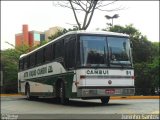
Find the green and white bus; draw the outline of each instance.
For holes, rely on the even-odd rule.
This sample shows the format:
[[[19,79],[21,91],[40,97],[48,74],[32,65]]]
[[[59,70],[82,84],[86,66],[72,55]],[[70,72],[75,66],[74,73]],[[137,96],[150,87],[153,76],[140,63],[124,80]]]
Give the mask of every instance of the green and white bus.
[[[94,99],[100,99],[103,104],[107,104],[109,102],[110,96],[123,96],[134,95],[135,90],[134,85],[134,72],[132,58],[131,47],[130,43],[129,36],[125,34],[111,32],[101,31],[73,31],[65,34],[32,51],[26,54],[21,55],[19,61],[19,74],[18,72],[19,93],[25,94],[27,97],[29,99],[37,97],[50,97],[59,98],[59,100],[62,104],[66,104],[69,100],[69,98]]]

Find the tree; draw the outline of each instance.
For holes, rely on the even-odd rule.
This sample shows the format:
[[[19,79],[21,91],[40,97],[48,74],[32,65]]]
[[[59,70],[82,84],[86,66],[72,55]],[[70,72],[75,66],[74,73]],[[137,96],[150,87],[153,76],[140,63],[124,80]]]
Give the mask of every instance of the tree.
[[[16,46],[12,44],[11,43],[6,41],[5,43],[6,43],[14,48],[15,48],[15,50],[21,54],[26,53],[32,50],[32,48],[31,48],[27,45]]]
[[[1,64],[3,72],[3,89],[2,91],[6,93],[17,93],[18,91],[18,67],[19,59],[20,55],[28,52],[29,51],[29,47],[27,46],[21,46],[19,47],[15,47],[15,49],[9,49],[1,51]]]
[[[6,49],[8,50],[1,51],[1,63],[3,67],[3,84],[4,92],[7,93],[15,93],[17,92],[18,80],[17,78],[18,74],[18,61],[20,54],[20,53],[16,51],[18,50],[13,49]]]
[[[119,7],[114,9],[108,10],[103,8],[107,6],[108,6],[116,2],[118,0],[113,0],[115,1],[105,3],[104,1],[100,0],[89,0],[85,1],[79,0],[68,0],[68,2],[64,2],[64,0],[62,4],[62,2],[58,2],[57,4],[54,4],[61,7],[63,7],[67,8],[72,9],[77,25],[79,30],[86,30],[88,27],[90,23],[92,18],[95,11],[96,10],[111,12],[112,11],[117,11],[125,8],[121,8]],[[77,13],[79,13],[79,11],[84,13],[84,18],[82,23],[81,24],[79,19],[81,18],[78,18]]]

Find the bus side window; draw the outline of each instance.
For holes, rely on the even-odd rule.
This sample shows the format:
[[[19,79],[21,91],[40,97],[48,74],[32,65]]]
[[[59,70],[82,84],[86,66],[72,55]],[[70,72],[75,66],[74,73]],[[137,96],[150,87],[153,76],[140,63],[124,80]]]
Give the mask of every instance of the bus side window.
[[[43,53],[43,49],[41,49],[37,51],[37,65],[39,65],[43,63],[43,57],[44,59]]]
[[[61,40],[57,42],[55,44],[55,58],[63,57],[63,40]]]
[[[42,56],[41,60],[42,58],[41,63],[42,64],[46,61],[45,56],[45,54],[44,54],[46,50],[45,48],[44,48],[40,50],[42,55]]]
[[[34,57],[35,55],[35,67],[37,64],[37,53],[36,51]]]
[[[49,45],[47,46],[46,46],[44,54],[45,56],[45,62],[50,62],[51,61],[53,57],[51,56],[53,55],[52,52],[52,47],[53,46]]]
[[[27,69],[27,57],[25,57],[24,60],[24,69]]]
[[[59,43],[57,41],[55,44],[55,59],[59,57],[58,49]]]
[[[52,55],[52,60],[55,60],[55,44],[56,43],[52,44],[52,53],[51,51]]]
[[[36,66],[35,65],[35,53],[32,53],[30,56],[30,67]]]
[[[67,69],[73,69],[75,66],[75,43],[76,39],[75,36],[70,36],[72,37],[68,37],[65,41],[65,65]]]
[[[30,56],[31,55],[27,56],[27,69],[30,68]]]
[[[22,71],[23,69],[23,59],[19,60],[19,71]]]

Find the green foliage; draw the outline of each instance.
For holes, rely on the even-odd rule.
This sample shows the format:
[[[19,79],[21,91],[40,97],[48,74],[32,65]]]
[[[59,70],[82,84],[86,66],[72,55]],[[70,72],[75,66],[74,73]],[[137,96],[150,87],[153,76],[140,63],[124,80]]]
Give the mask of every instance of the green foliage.
[[[9,49],[2,51],[1,52],[1,62],[3,73],[3,92],[8,93],[17,93],[18,83],[18,63],[20,55],[29,51],[29,47],[25,46],[20,46],[22,47],[17,47],[14,49]]]
[[[42,40],[39,46],[43,45],[49,42],[47,40],[43,40],[43,42]]]
[[[4,81],[3,82],[5,90],[5,93],[16,92],[17,92],[17,71],[18,73],[17,68],[18,61],[19,55],[18,57],[19,53],[18,52],[12,49],[7,49],[9,50],[2,51],[1,54],[2,58],[1,56],[1,61],[3,72],[3,77]]]
[[[160,84],[159,79],[159,72],[160,74],[159,67],[160,57],[158,56],[157,56],[153,59],[152,63],[149,64],[150,70],[151,80],[152,78],[153,82],[152,85],[156,88],[160,87],[159,86],[159,82]]]
[[[23,54],[29,52],[30,51],[30,47],[26,45],[22,45],[22,46],[15,47],[15,49],[13,49],[19,53],[19,54]]]
[[[66,33],[68,31],[65,29],[61,30],[57,30],[59,31],[53,35],[52,35],[48,37],[49,41],[53,40],[58,37]]]
[[[151,62],[153,63],[148,64],[144,62],[145,63],[137,63],[133,66],[135,66],[135,71],[136,79],[135,83],[136,91],[137,94],[144,94],[142,95],[154,94],[155,87],[156,88],[160,87],[159,86],[159,58],[157,57]]]
[[[159,48],[160,42],[154,42],[153,41],[152,46],[151,50],[152,49],[151,51],[153,59],[154,57],[158,57],[159,55]]]

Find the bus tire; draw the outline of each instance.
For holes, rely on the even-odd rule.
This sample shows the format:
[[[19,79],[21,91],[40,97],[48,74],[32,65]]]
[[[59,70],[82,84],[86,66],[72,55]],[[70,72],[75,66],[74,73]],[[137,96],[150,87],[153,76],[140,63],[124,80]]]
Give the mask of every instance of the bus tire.
[[[30,91],[30,87],[27,83],[26,88],[26,98],[29,100],[33,100],[35,98],[37,97],[31,96]]]
[[[102,96],[101,101],[103,105],[107,105],[110,99],[110,96],[106,96],[108,97],[103,97]]]
[[[63,104],[67,104],[69,102],[69,98],[66,98],[65,91],[65,87],[64,82],[61,82],[60,85],[60,90],[59,88],[60,92],[59,90],[60,103]]]
[[[30,97],[30,88],[28,84],[26,86],[26,97],[29,101]]]

